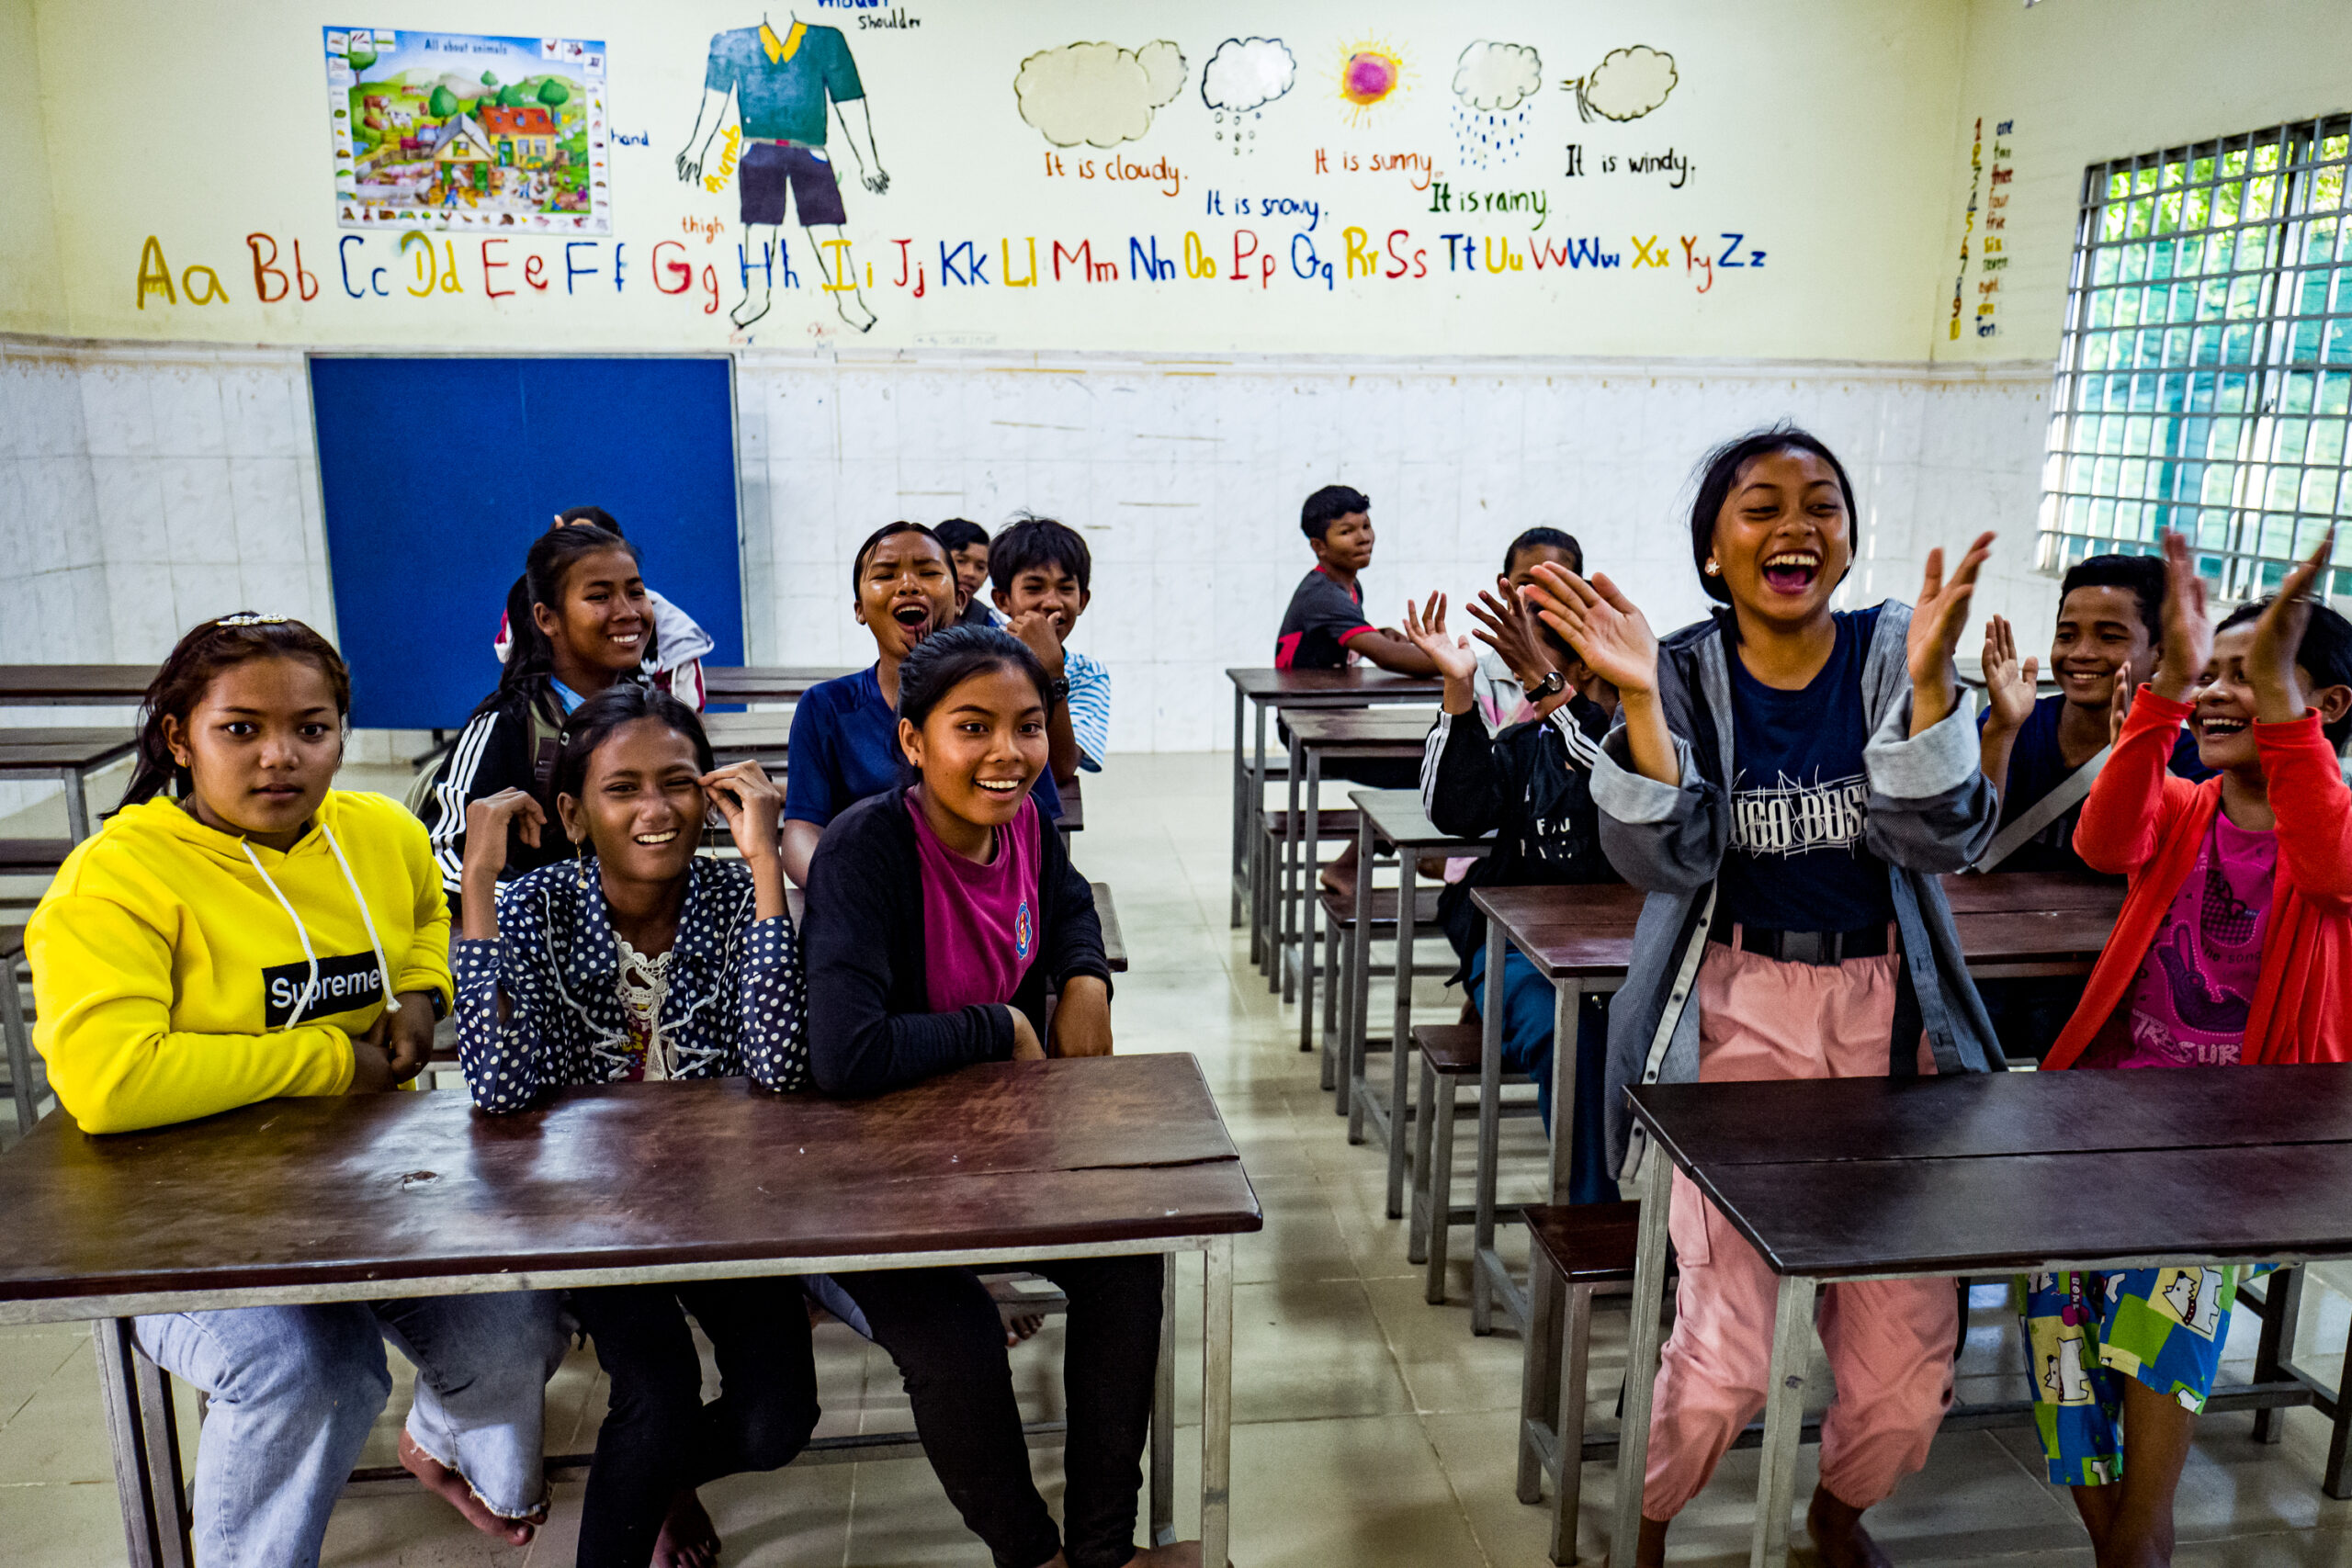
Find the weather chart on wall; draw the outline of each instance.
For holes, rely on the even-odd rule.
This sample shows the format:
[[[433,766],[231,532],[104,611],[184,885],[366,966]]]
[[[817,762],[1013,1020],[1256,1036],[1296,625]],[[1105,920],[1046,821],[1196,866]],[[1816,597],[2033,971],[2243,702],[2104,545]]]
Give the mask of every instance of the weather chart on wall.
[[[349,229],[503,230],[589,234],[610,233],[612,210],[605,112],[606,59],[602,40],[491,36],[365,28],[323,28],[328,113],[334,154],[334,186],[339,227]]]

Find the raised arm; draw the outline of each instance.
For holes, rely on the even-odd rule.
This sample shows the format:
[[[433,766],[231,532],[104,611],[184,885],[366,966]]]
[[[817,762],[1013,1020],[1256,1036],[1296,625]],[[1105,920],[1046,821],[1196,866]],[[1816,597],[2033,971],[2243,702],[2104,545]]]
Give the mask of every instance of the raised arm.
[[[1621,705],[1620,720],[1634,769],[1652,782],[1679,787],[1683,770],[1659,694],[1657,641],[1642,612],[1602,573],[1589,581],[1553,561],[1534,567],[1535,581],[1526,591],[1529,604],[1570,646],[1592,671],[1617,687]]]
[[[2034,709],[2039,661],[2034,656],[2019,660],[2011,626],[1997,615],[1987,621],[1982,665],[1986,693],[1986,713],[1979,731],[1979,758],[1981,771],[2001,798],[2006,798],[2006,779],[2018,735]]]
[[[2092,869],[2110,874],[2133,874],[2149,862],[2173,818],[2194,795],[2194,786],[2170,776],[2167,767],[2180,726],[2190,716],[2190,699],[2210,660],[2213,634],[2203,582],[2196,576],[2184,537],[2169,531],[2165,537],[2166,588],[2163,616],[2163,643],[2158,667],[2146,688],[2127,705],[2109,762],[2086,796],[2075,835],[2075,851]]]
[[[2352,791],[2347,791],[2339,757],[2326,742],[2323,725],[2352,705],[2352,691],[2339,685],[2307,692],[2296,660],[2311,616],[2312,587],[2335,548],[2332,529],[2311,557],[2293,569],[2256,623],[2245,657],[2246,674],[2256,696],[2255,734],[2281,856],[2299,895],[2339,914],[2352,908]]]
[[[803,1089],[808,1081],[805,976],[799,963],[798,944],[787,912],[777,829],[783,796],[757,761],[745,761],[716,770],[701,779],[708,799],[723,817],[752,882],[748,923],[738,977],[737,1046],[750,1076],[764,1088],[781,1092]]]
[[[1499,822],[1502,793],[1492,765],[1492,739],[1476,705],[1476,658],[1466,638],[1448,634],[1445,595],[1432,592],[1423,608],[1408,600],[1405,632],[1437,665],[1444,681],[1441,715],[1423,759],[1420,784],[1423,809],[1441,831],[1463,837],[1479,837],[1494,829]]]

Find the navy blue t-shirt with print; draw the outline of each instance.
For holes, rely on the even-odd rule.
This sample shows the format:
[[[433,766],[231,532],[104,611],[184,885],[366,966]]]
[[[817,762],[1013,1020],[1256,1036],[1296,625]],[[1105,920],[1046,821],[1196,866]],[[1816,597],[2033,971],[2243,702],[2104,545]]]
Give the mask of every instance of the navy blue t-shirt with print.
[[[808,821],[822,828],[850,806],[899,784],[901,755],[897,738],[898,719],[893,706],[883,699],[875,666],[814,685],[797,704],[789,734],[784,819]],[[1046,821],[1061,817],[1060,801],[1049,770],[1040,773],[1031,792]]]
[[[2073,774],[2061,751],[2058,731],[2065,700],[2061,694],[2039,699],[2014,740],[2004,790],[1999,827],[2004,829]],[[2073,837],[2082,811],[2079,801],[1998,863],[1996,872],[2089,874],[2089,869],[2074,849]],[[2175,775],[2195,782],[2211,775],[2199,761],[2195,738],[2184,726],[2167,767]],[[1979,731],[1990,716],[1987,709],[1979,715]]]
[[[1731,812],[1731,840],[1719,874],[1719,905],[1734,922],[1772,930],[1849,931],[1883,923],[1894,918],[1889,872],[1863,844],[1868,785],[1862,757],[1870,730],[1860,686],[1863,666],[1879,612],[1875,608],[1836,615],[1837,644],[1823,670],[1801,691],[1769,688],[1747,672],[1736,649],[1728,649],[1736,769]]]

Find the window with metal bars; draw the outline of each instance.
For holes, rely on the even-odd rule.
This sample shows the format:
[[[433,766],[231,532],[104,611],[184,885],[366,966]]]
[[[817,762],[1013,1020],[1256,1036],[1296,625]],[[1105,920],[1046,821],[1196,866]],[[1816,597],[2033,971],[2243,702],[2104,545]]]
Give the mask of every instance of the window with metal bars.
[[[2040,525],[2040,566],[2054,573],[2092,553],[2156,553],[2165,528],[2190,539],[2199,571],[2222,599],[2247,600],[2270,591],[2338,519],[2352,518],[2352,470],[2346,468],[2347,427],[2352,424],[2352,211],[2346,207],[2352,118],[2339,115],[2114,161],[2087,168],[2053,398]],[[2338,541],[2323,592],[2352,596],[2352,527]]]

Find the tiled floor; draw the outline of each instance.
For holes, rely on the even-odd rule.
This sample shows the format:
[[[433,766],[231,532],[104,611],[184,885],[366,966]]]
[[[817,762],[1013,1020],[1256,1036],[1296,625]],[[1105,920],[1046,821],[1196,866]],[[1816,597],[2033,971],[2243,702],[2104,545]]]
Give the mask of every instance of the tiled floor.
[[[1371,1147],[1351,1147],[1297,1042],[1296,1012],[1277,1006],[1227,925],[1227,766],[1223,756],[1123,757],[1088,788],[1090,829],[1077,840],[1079,864],[1113,886],[1135,967],[1119,984],[1114,1015],[1122,1050],[1192,1050],[1202,1061],[1264,1204],[1266,1229],[1238,1247],[1234,1560],[1244,1568],[1314,1568],[1337,1563],[1536,1565],[1544,1561],[1545,1514],[1511,1495],[1521,1347],[1506,1330],[1482,1341],[1470,1335],[1459,1268],[1451,1305],[1427,1306],[1398,1224],[1383,1215],[1383,1162]],[[46,1567],[120,1562],[123,1553],[86,1333],[63,1326],[0,1331],[0,1561]],[[735,1565],[986,1563],[919,1459],[737,1476],[706,1491]],[[2256,1448],[2243,1415],[2204,1421],[2181,1493],[2179,1563],[2205,1568],[2352,1566],[2352,1508],[2318,1493],[2326,1429],[2312,1412],[2294,1412],[2282,1447]],[[2043,1484],[2030,1433],[1948,1433],[1927,1467],[1874,1516],[1881,1539],[1898,1562],[2088,1568],[2091,1558],[2064,1496]],[[553,1521],[529,1550],[497,1549],[423,1495],[351,1499],[336,1511],[325,1560],[338,1565],[569,1562],[581,1492],[559,1486]],[[905,1400],[886,1358],[831,1324],[818,1334],[827,1433],[905,1426]],[[1756,1456],[1735,1453],[1676,1529],[1676,1562],[1744,1562]],[[2014,1398],[2021,1390],[2011,1320],[1984,1292],[1962,1369],[1968,1396]],[[550,1391],[550,1444],[574,1452],[591,1444],[605,1390],[591,1356],[574,1355]],[[1197,1261],[1182,1299],[1180,1488],[1196,1475]],[[1032,1410],[1056,1405],[1058,1327],[1015,1357]],[[1623,1316],[1603,1314],[1593,1359],[1596,1410],[1608,1410],[1618,1388]],[[1585,1560],[1598,1562],[1612,1476],[1600,1464],[1586,1471]],[[2304,1315],[2306,1340],[2342,1346],[2347,1320],[2342,1297],[2315,1292]],[[1532,1122],[1509,1123],[1519,1180],[1536,1170]],[[395,1418],[386,1416],[368,1462],[386,1462]],[[1051,1499],[1057,1456],[1045,1452],[1037,1467]],[[1421,998],[1437,1017],[1453,1002],[1431,987]],[[1805,1451],[1799,1495],[1812,1485],[1813,1450]],[[390,774],[345,782],[398,789]]]

